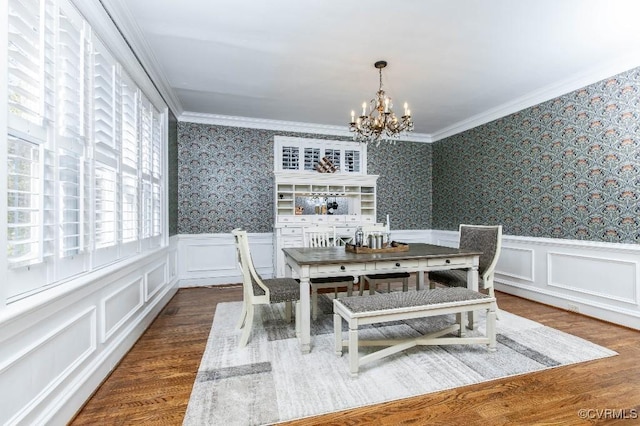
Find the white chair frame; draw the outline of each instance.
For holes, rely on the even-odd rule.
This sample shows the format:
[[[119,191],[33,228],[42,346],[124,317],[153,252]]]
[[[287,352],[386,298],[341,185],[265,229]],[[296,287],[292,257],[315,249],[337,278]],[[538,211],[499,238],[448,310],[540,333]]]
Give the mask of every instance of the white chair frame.
[[[303,228],[303,245],[306,247],[332,247],[340,245],[337,238],[335,226],[315,226],[313,227],[307,227]],[[334,297],[337,298],[338,294],[338,287],[346,286],[348,295],[351,296],[353,291],[354,277],[337,277],[329,282],[320,282],[313,279],[310,280],[311,292],[312,318],[316,321],[318,312],[318,289],[334,288]]]
[[[363,296],[365,283],[368,283],[369,293],[371,295],[375,294],[378,284],[387,284],[387,292],[391,292],[391,283],[396,282],[402,282],[402,291],[408,291],[408,277],[396,278],[392,278],[383,273],[384,274],[367,275],[360,277],[359,294]],[[386,234],[386,225],[379,223],[372,225],[367,225],[362,227],[364,238],[364,243],[367,243],[369,235],[379,233]],[[417,290],[417,283],[416,288]]]
[[[480,277],[483,282],[483,286],[487,291],[490,296],[495,298],[494,284],[495,268],[499,259],[502,245],[502,225],[477,225],[459,224],[459,238],[461,237],[463,228],[471,229],[474,228],[497,228],[497,236],[496,251],[494,257],[489,265]],[[430,289],[435,288],[435,283],[430,280],[429,285]],[[499,320],[499,309],[496,303],[496,316]],[[470,317],[473,315],[470,312]]]
[[[257,273],[251,258],[247,232],[239,228],[232,230],[235,240],[238,257],[238,262],[242,272],[243,278],[243,304],[241,313],[237,328],[243,329],[239,344],[240,349],[247,345],[251,332],[256,305],[267,305],[271,304],[271,290],[266,283],[272,280],[263,280]],[[285,317],[287,321],[291,322],[292,306],[292,301],[285,301]],[[256,295],[253,288],[252,277],[257,284],[264,291],[264,295]],[[300,286],[295,280],[291,279],[291,285]],[[296,306],[296,317],[298,317],[299,303]]]

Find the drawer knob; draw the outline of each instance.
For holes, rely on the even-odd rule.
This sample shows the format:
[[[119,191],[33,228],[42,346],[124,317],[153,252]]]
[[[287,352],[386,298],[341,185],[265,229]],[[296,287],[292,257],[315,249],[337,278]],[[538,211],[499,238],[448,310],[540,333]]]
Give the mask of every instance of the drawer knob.
[[[400,267],[400,263],[398,261],[395,265],[396,267]]]
[[[341,265],[340,268],[343,272],[345,269],[346,269],[344,265]]]
[[[449,264],[451,262],[449,261],[451,260],[447,259],[446,258],[445,263]]]

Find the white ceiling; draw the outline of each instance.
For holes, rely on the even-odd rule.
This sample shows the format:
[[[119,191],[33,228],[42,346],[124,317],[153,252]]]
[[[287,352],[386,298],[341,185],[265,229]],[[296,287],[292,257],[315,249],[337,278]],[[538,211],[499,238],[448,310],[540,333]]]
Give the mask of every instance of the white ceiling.
[[[390,63],[383,73],[383,83],[388,95],[394,99],[397,112],[407,100],[414,117],[415,131],[431,139],[445,136],[553,97],[630,68],[640,65],[640,0],[369,0],[365,1],[345,0],[105,0],[107,7],[130,12],[130,21],[141,30],[133,44],[155,71],[151,75],[162,75],[176,102],[177,114],[198,113],[346,127],[352,111],[373,97],[378,87],[378,74],[372,63],[382,59]]]

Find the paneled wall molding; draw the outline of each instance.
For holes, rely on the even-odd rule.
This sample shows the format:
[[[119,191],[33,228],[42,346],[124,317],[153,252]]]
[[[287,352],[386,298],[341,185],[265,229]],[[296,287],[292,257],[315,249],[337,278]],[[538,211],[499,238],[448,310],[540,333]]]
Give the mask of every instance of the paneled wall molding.
[[[637,278],[640,274],[637,260],[622,260],[617,258],[592,256],[563,252],[547,251],[548,272],[547,279],[548,286],[557,288],[561,291],[567,290],[584,295],[590,295],[616,302],[622,302],[638,306],[638,282]],[[580,284],[589,280],[596,285],[592,288],[586,288]],[[616,286],[603,284],[609,280],[616,279],[612,277],[618,277]],[[623,287],[620,283],[624,283]]]
[[[533,283],[535,280],[535,272],[534,257],[535,251],[532,249],[503,246],[501,254],[502,260],[502,264],[503,270],[499,273],[503,276],[517,279],[523,281]],[[510,267],[514,272],[508,272]]]
[[[503,251],[496,268],[495,286],[497,290],[561,308],[578,312],[590,316],[640,330],[640,270],[637,259],[640,255],[640,245],[503,235]],[[459,241],[457,231],[432,230],[431,235],[434,244],[450,245],[443,242]]]
[[[124,265],[103,268],[100,274],[92,274],[82,279],[82,285],[64,284],[27,299],[15,302],[13,307],[3,310],[0,320],[0,391],[4,397],[0,401],[0,424],[66,424],[129,350],[177,290],[177,238],[171,237],[168,247],[148,255],[135,257]]]
[[[232,116],[191,112],[187,111],[178,116],[179,121],[204,124],[247,128],[278,131],[327,135],[346,137],[352,137],[347,125],[343,126],[329,125],[288,121],[264,119],[236,116]],[[413,133],[402,137],[402,141],[429,143],[433,141],[429,134]]]
[[[242,282],[242,275],[237,263],[233,236],[229,233],[222,234],[180,234],[178,246],[179,287],[190,287],[231,284],[237,284]],[[253,260],[258,273],[265,278],[273,277],[273,233],[249,233],[249,242]],[[430,241],[430,231],[410,230],[412,231],[392,231],[391,235],[393,240],[411,243]]]

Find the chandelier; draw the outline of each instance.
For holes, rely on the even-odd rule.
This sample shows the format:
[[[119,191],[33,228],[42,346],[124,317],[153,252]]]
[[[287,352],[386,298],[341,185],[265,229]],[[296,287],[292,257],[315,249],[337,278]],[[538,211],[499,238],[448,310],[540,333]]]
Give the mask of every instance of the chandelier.
[[[382,88],[382,69],[387,66],[387,61],[377,61],[374,65],[379,71],[379,89],[376,94],[375,98],[370,101],[368,111],[366,101],[362,105],[362,114],[358,117],[355,116],[355,111],[351,111],[350,131],[354,133],[354,140],[361,142],[375,142],[378,146],[382,140],[388,140],[395,143],[394,139],[398,139],[402,132],[409,132],[413,130],[413,122],[411,118],[411,114],[407,103],[404,104],[404,114],[399,120],[392,109],[393,106],[391,98],[387,96],[385,92]]]

